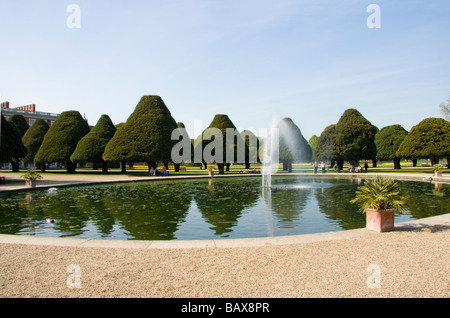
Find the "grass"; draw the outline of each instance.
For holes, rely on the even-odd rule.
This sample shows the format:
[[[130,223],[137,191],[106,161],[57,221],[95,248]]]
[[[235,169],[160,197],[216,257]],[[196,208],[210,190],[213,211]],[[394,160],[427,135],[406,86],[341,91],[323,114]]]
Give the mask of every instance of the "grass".
[[[402,162],[402,169],[398,170],[393,169],[393,162],[379,162],[374,169],[370,163],[368,172],[385,173],[393,173],[400,174],[404,173],[423,174],[433,174],[432,167],[430,166],[424,166],[419,162],[417,167],[413,167],[411,162]],[[198,166],[187,166],[185,170],[175,172],[172,167],[168,170],[170,175],[177,175],[181,176],[186,175],[208,175],[208,170],[202,169]],[[21,172],[13,172],[6,170],[0,170],[0,176],[8,176],[7,183],[11,183],[24,182],[21,176],[26,169],[21,169]],[[125,175],[134,176],[148,176],[148,167],[141,165],[136,165],[132,168],[127,168]],[[299,164],[293,164],[292,171],[294,173],[309,173],[313,174],[313,170],[312,163],[303,163]],[[90,176],[99,176],[103,175],[101,169],[95,170],[89,167],[84,167],[76,169],[76,174]],[[66,174],[65,169],[47,169],[47,172],[41,173],[43,176],[48,175],[57,175]],[[245,170],[245,165],[234,165],[230,167],[230,171],[224,174],[235,174]],[[120,175],[124,175],[119,168],[109,168],[108,176]],[[260,164],[251,165],[251,170],[255,169],[260,170],[262,166]],[[349,165],[344,165],[344,169],[340,172],[344,174],[348,173]],[[288,174],[288,171],[281,171],[281,165],[279,165],[279,169],[277,173],[282,174]],[[444,169],[442,174],[450,175],[450,169]],[[208,165],[208,167],[212,166],[216,174],[218,172],[216,165]],[[333,169],[328,169],[327,172],[337,172]],[[320,170],[318,174],[322,174]]]

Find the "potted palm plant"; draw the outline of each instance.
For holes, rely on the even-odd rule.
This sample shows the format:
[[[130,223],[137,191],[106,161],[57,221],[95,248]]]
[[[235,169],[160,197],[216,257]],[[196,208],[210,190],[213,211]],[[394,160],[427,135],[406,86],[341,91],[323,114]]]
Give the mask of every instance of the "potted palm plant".
[[[432,168],[434,173],[435,173],[435,177],[442,177],[442,169],[444,169],[444,165],[438,164],[434,164]]]
[[[25,174],[21,175],[23,179],[24,177],[26,186],[34,188],[35,186],[36,188],[36,180],[41,179],[42,179],[42,176],[31,169],[28,169]]]
[[[378,177],[376,179],[368,180],[356,191],[356,198],[350,201],[354,203],[360,202],[361,211],[366,213],[366,228],[380,232],[392,231],[394,228],[394,213],[397,211],[403,211],[406,207],[405,201],[405,196],[401,195],[399,184],[392,179],[388,178]]]
[[[214,172],[213,167],[209,166],[208,169],[208,174],[210,177],[214,177]]]

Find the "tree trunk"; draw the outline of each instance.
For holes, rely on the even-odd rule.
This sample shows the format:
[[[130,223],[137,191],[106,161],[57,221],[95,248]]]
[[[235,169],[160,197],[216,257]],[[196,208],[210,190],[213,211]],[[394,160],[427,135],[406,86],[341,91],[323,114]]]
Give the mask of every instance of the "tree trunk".
[[[179,172],[180,166],[180,164],[174,164],[174,170],[175,172]]]
[[[93,166],[93,170],[98,170],[98,163],[95,161],[92,162]]]
[[[245,169],[250,169],[250,162],[245,162]]]
[[[11,162],[12,172],[19,172],[20,170],[19,166],[19,162]]]
[[[71,160],[67,160],[66,163],[66,169],[67,173],[72,174],[74,174],[76,171],[76,164],[74,164]]]
[[[377,160],[373,159],[375,160],[372,160],[373,166],[373,168],[376,168],[377,166]]]
[[[39,163],[40,170],[41,172],[45,172],[46,171],[46,167],[45,162],[43,163]]]
[[[450,169],[450,158],[446,158],[447,162],[447,168]]]
[[[226,167],[226,171],[229,172],[230,170],[230,166],[231,164],[230,163],[226,163],[225,165]]]
[[[121,173],[126,173],[126,162],[121,162]]]
[[[400,159],[393,159],[394,165],[394,169],[401,169],[401,166]]]
[[[102,172],[103,174],[107,174],[108,172],[108,163],[106,161],[102,160]]]
[[[337,161],[338,171],[339,173],[342,169],[343,170],[344,161],[342,160],[335,160]]]
[[[439,164],[439,158],[435,157],[431,157],[433,158],[430,158],[431,163],[431,167],[432,166],[436,164]]]
[[[217,163],[218,171],[219,169],[219,174],[224,174],[224,163]]]
[[[416,167],[417,165],[417,159],[412,159],[413,167]]]

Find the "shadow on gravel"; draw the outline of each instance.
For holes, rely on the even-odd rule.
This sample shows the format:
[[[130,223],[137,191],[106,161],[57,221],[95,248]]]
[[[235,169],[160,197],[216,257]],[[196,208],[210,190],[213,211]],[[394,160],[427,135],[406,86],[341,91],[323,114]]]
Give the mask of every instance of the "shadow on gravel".
[[[450,224],[438,224],[434,225],[419,223],[415,223],[413,224],[407,224],[396,227],[395,226],[395,231],[409,231],[420,232],[424,231],[433,233],[443,231],[450,230]]]

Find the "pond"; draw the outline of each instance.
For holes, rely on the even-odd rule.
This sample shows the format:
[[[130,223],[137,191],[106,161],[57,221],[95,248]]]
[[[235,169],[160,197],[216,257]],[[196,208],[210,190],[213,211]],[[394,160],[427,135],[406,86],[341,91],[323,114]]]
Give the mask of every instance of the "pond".
[[[363,179],[350,178],[277,176],[272,179],[273,187],[269,190],[261,187],[261,177],[246,177],[180,180],[167,180],[68,187],[58,189],[54,194],[41,190],[25,191],[0,195],[0,234],[7,234],[102,239],[139,240],[188,240],[282,236],[346,230],[365,227],[365,215],[359,211],[357,206],[348,202],[354,197],[357,187],[363,183]],[[437,185],[423,182],[399,181],[403,191],[409,194],[408,203],[409,211],[395,215],[395,223],[447,213],[450,205],[450,184]]]

